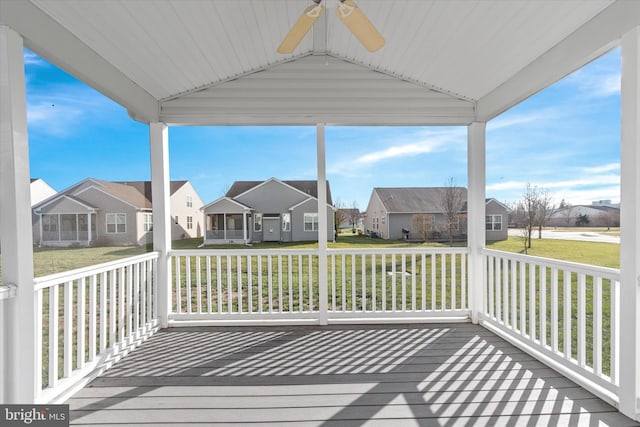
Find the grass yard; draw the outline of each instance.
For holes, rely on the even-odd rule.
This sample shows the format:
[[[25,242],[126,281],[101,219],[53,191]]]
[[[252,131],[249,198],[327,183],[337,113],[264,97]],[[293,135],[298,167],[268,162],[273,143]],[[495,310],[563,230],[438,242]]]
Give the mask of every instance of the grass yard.
[[[34,275],[38,277],[137,255],[150,251],[152,247],[148,245],[137,247],[56,248],[34,248]],[[619,268],[619,245],[615,244],[547,239],[534,239],[528,254],[536,256],[614,268]],[[329,242],[329,248],[340,248],[393,247],[399,248],[432,247],[446,247],[447,245],[435,243],[419,244],[370,238],[365,236],[347,234],[340,235],[335,243]],[[507,241],[488,242],[487,248],[517,253],[521,253],[523,248],[522,240],[518,237],[509,237]],[[251,248],[260,249],[284,248],[291,249],[311,249],[317,247],[317,243],[309,242],[280,243],[274,242],[253,244]],[[201,239],[184,239],[173,242],[173,249],[196,249],[201,243]],[[231,249],[248,248],[243,245],[216,245],[204,247],[207,249]],[[0,280],[2,276],[0,267]]]
[[[620,264],[620,245],[612,243],[588,242],[551,239],[532,239],[532,248],[528,250],[528,255],[561,260],[619,269]],[[486,247],[491,249],[517,253],[521,253],[523,249],[523,243],[521,237],[510,237],[505,241],[489,242]]]

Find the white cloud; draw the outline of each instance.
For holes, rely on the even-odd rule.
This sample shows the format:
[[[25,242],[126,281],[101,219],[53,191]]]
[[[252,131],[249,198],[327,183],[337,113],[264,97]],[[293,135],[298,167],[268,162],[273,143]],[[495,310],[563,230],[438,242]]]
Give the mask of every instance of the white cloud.
[[[539,111],[530,114],[512,115],[501,116],[487,123],[487,132],[493,131],[510,127],[533,122],[538,122],[549,117],[556,117],[557,115],[550,111],[544,110],[546,111]]]
[[[442,151],[446,149],[455,150],[462,143],[466,143],[466,128],[460,127],[443,130],[426,129],[421,131],[394,137],[392,141],[387,141],[383,135],[380,140],[362,146],[365,147],[385,145],[387,147],[353,156],[349,161],[333,163],[327,173],[348,176],[370,176],[371,172],[366,169],[386,160],[403,158]]]
[[[589,98],[614,96],[620,94],[621,85],[620,54],[619,50],[615,50],[605,56],[599,60],[580,69],[567,77],[564,81],[568,84],[576,87],[582,96]]]
[[[24,63],[25,65],[34,66],[46,66],[48,65],[44,60],[34,53],[30,51],[26,50],[24,52]]]
[[[612,163],[600,166],[589,167],[583,168],[583,173],[592,174],[602,173],[607,172],[620,171],[620,164],[621,163],[617,162],[616,163]],[[619,180],[619,175],[618,178]]]

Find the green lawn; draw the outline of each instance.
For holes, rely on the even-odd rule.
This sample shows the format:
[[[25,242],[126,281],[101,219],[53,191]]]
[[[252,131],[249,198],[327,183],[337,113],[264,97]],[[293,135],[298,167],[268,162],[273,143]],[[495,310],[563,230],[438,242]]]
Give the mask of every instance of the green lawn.
[[[34,248],[34,272],[36,277],[42,276],[141,254],[150,250],[149,245],[139,247],[107,247],[85,248]],[[528,251],[530,255],[614,268],[619,268],[619,245],[615,244],[544,239],[533,239],[532,248]],[[386,247],[407,248],[430,247],[446,247],[446,245],[436,243],[418,244],[399,241],[390,241],[349,234],[339,235],[338,241],[329,243],[329,248],[349,248]],[[260,249],[285,248],[290,249],[309,249],[317,247],[317,243],[310,242],[280,243],[279,242],[254,244],[251,248]],[[522,251],[523,245],[519,237],[510,237],[507,241],[488,242],[487,248],[518,253]],[[184,239],[173,242],[173,249],[196,249],[201,243],[202,239]],[[208,249],[235,249],[248,248],[243,245],[216,245],[204,247]]]
[[[581,263],[613,268],[619,268],[620,264],[620,245],[611,243],[587,242],[549,239],[532,239],[532,248],[528,250],[528,255]],[[505,241],[489,242],[486,248],[509,252],[520,253],[523,249],[523,243],[521,238],[517,237],[510,237]]]

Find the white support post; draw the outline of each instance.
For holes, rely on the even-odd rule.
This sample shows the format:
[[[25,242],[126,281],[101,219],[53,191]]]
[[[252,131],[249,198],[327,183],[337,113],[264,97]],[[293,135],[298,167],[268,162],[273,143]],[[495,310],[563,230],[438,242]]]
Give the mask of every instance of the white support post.
[[[484,310],[484,269],[481,251],[485,246],[486,242],[485,219],[485,205],[486,157],[485,153],[486,147],[486,122],[473,122],[468,127],[468,143],[467,147],[468,157],[468,195],[467,199],[468,213],[468,219],[469,275],[468,282],[471,288],[469,293],[471,314],[473,323],[478,323]]]
[[[32,227],[31,214],[29,158],[26,109],[26,93],[23,57],[23,41],[21,36],[8,27],[0,25],[0,194],[0,232],[2,248],[2,283],[17,285],[16,297],[0,300],[0,342],[2,350],[0,354],[0,403],[33,403],[36,396],[36,376],[41,372],[35,372],[36,362],[36,326],[36,296],[33,279]]]
[[[168,324],[168,316],[171,306],[171,266],[168,253],[171,249],[171,227],[169,161],[168,136],[168,127],[163,123],[150,123],[151,176],[152,180],[153,218],[153,244],[154,250],[159,252],[157,282],[157,312],[161,328],[166,328]]]
[[[243,233],[244,243],[245,245],[248,244],[248,229],[247,212],[245,211],[243,211]]]
[[[90,212],[87,214],[88,218],[87,225],[88,223],[88,243],[89,247],[91,245],[92,235],[91,229],[92,227],[92,212]]]
[[[328,278],[327,241],[328,231],[327,208],[326,160],[325,139],[325,124],[317,124],[317,165],[318,219],[318,278],[319,300],[319,321],[322,326],[328,324],[328,291],[327,282]]]
[[[622,36],[622,60],[621,125],[621,212],[620,255],[620,305],[619,309],[620,321],[619,388],[619,408],[622,413],[636,420],[640,420],[640,171],[637,167],[640,163],[640,26]]]

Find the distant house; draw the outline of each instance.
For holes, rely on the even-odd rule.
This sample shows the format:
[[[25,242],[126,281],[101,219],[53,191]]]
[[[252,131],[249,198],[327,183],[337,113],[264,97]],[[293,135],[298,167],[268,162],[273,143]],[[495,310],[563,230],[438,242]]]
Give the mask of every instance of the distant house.
[[[206,226],[204,244],[229,243],[311,241],[318,239],[318,213],[317,182],[297,180],[281,181],[275,178],[264,181],[236,181],[224,196],[203,207],[204,219]],[[327,239],[334,240],[334,215],[329,185],[327,182],[328,224]]]
[[[374,188],[369,201],[364,222],[366,231],[371,235],[385,239],[436,240],[446,240],[448,233],[448,222],[441,209],[444,187],[414,187],[412,188]],[[494,199],[486,199],[486,240],[507,240],[507,220],[508,208]],[[455,226],[454,234],[455,238],[465,238],[467,233],[466,226],[466,201],[458,214],[458,222]],[[459,187],[465,201],[467,189]]]
[[[150,181],[114,182],[88,178],[40,202],[33,207],[33,229],[34,243],[43,246],[67,246],[74,244],[86,246],[95,245],[141,245],[152,241],[152,208],[151,185]],[[202,236],[202,228],[200,210],[203,204],[199,196],[189,181],[171,181],[170,186],[170,208],[173,221],[172,228],[172,239],[176,239]]]
[[[546,225],[553,227],[570,227],[582,225],[596,227],[618,227],[620,224],[620,208],[611,204],[595,203],[591,205],[583,205],[567,206],[557,210],[551,215]]]

